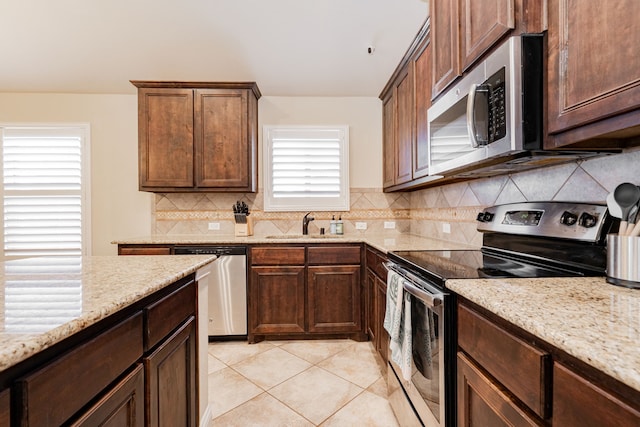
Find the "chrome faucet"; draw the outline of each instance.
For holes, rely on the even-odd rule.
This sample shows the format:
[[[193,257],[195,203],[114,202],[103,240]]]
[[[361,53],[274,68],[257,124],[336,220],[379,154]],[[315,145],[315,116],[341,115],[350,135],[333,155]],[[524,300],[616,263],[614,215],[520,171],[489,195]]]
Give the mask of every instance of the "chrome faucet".
[[[304,215],[302,225],[302,234],[304,235],[308,235],[308,223],[314,220],[314,217],[310,217],[311,212],[308,212],[308,213]]]

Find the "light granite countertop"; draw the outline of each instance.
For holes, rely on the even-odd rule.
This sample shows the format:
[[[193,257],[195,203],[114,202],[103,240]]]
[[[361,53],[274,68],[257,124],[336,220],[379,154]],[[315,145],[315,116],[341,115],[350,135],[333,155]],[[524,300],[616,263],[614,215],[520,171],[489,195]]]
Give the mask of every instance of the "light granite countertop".
[[[603,277],[591,278],[487,279],[447,280],[447,287],[455,292],[582,361],[640,391],[640,290],[629,289],[608,284]]]
[[[120,257],[116,256],[57,258],[30,258],[2,262],[0,273],[0,373],[14,365],[149,295],[194,272],[214,260],[215,256],[203,255],[188,256],[138,256]]]
[[[262,244],[295,243],[365,243],[383,252],[407,250],[442,250],[473,249],[473,246],[441,240],[422,237],[415,235],[399,233],[367,233],[365,234],[331,235],[311,235],[307,236],[297,235],[258,236],[238,237],[231,235],[152,235],[139,237],[116,239],[110,243],[115,244],[174,244],[178,245],[197,244],[208,244],[212,245],[221,244]]]

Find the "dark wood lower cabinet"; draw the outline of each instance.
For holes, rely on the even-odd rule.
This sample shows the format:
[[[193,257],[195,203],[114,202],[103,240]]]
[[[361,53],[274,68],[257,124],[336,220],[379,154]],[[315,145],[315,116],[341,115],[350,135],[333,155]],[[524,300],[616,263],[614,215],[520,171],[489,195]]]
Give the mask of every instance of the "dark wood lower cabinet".
[[[83,415],[71,424],[71,427],[92,427],[96,426],[107,427],[143,427],[145,423],[144,378],[144,372],[142,364],[138,364],[133,370],[120,381]]]
[[[146,376],[147,426],[153,427],[162,426],[184,426],[195,427],[198,422],[197,402],[196,339],[195,317],[191,317],[177,330],[163,342],[148,356],[144,358],[144,363]]]
[[[375,300],[376,308],[377,336],[378,336],[376,348],[378,352],[386,364],[388,361],[389,350],[390,342],[390,336],[384,328],[383,325],[386,309],[387,286],[385,282],[377,278],[376,281],[376,295]]]
[[[514,403],[507,391],[489,377],[460,351],[457,359],[458,381],[457,387],[458,423],[459,427],[484,426],[498,427],[517,426],[542,426],[542,422],[529,415]]]
[[[358,331],[362,330],[361,319],[360,288],[360,276],[361,266],[308,266],[308,282],[307,302],[309,309],[309,332],[323,332],[328,333]]]
[[[614,426],[640,426],[640,410],[631,406],[559,363],[554,363],[553,378],[554,385],[553,390],[553,424],[565,427],[586,427],[591,426],[595,427]]]
[[[10,421],[10,390],[7,389],[0,392],[0,426],[8,426]]]
[[[251,268],[250,289],[250,299],[249,306],[251,323],[250,327],[252,334],[270,334],[305,333],[305,266],[261,266]]]

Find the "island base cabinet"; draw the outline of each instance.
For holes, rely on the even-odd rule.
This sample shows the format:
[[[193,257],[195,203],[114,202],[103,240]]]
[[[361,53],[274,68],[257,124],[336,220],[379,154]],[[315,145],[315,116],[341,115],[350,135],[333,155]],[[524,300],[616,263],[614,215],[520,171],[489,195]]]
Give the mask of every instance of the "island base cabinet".
[[[554,379],[553,400],[553,425],[568,427],[578,427],[633,426],[640,426],[640,412],[636,409],[621,401],[604,390],[560,364],[554,363],[553,375]]]
[[[166,426],[184,426],[195,427],[197,423],[197,404],[198,400],[197,391],[196,353],[197,349],[196,339],[195,317],[191,317],[153,351],[149,356],[144,358],[146,382],[145,399],[147,403],[147,426],[151,427]]]
[[[458,408],[458,425],[462,427],[481,426],[490,426],[495,427],[506,426],[539,426],[543,424],[535,418],[529,415],[515,404],[509,396],[508,392],[488,377],[472,362],[460,351],[457,358],[458,381],[457,388],[458,396],[457,400]]]
[[[102,398],[77,420],[69,425],[72,427],[92,427],[96,426],[107,427],[143,427],[145,419],[144,414],[144,373],[142,364],[138,364],[131,373],[127,375],[120,381]],[[8,425],[0,422],[1,426]]]
[[[10,418],[10,390],[5,390],[0,393],[0,426],[8,426]]]

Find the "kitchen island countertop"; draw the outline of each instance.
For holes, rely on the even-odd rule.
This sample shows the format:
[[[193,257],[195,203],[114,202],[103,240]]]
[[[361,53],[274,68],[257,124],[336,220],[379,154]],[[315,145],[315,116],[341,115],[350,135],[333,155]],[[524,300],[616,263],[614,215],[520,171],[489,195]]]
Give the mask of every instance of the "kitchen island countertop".
[[[451,290],[552,345],[635,389],[640,391],[640,290],[629,289],[608,284],[604,277],[580,278],[497,279],[449,280],[446,285]]]
[[[142,256],[128,257],[106,256],[59,258],[29,258],[2,262],[0,273],[0,372],[5,370],[76,333],[192,273],[214,260],[215,256],[205,255],[187,256]]]

